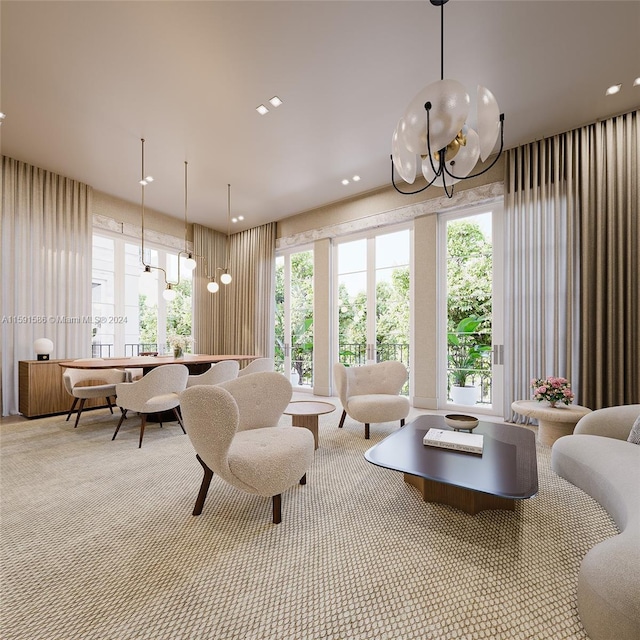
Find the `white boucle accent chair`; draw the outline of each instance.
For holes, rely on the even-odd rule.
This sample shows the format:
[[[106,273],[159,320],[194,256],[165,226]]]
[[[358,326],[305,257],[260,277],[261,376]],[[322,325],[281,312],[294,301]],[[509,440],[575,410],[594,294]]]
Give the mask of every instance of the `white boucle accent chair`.
[[[87,399],[92,398],[105,398],[112,414],[113,414],[113,407],[111,399],[116,397],[116,384],[127,380],[127,372],[116,369],[81,369],[67,368],[63,373],[62,378],[65,389],[74,399],[66,419],[69,420],[79,400],[80,403],[77,412],[74,428],[76,428]],[[76,359],[75,362],[89,362],[104,361],[100,358],[92,359]],[[80,384],[90,380],[100,382],[100,384],[84,385]]]
[[[343,407],[339,428],[343,427],[347,415],[365,425],[365,439],[370,439],[370,423],[378,423],[399,420],[402,427],[411,407],[407,397],[399,395],[408,377],[407,369],[403,363],[396,361],[386,361],[357,367],[346,367],[341,363],[334,364],[334,377],[337,391]]]
[[[192,386],[201,385],[216,385],[237,378],[239,371],[239,362],[234,360],[228,360],[219,362],[214,364],[204,373],[197,375],[189,375],[187,383],[187,388]]]
[[[177,410],[180,402],[178,394],[186,388],[188,376],[188,370],[185,365],[177,364],[170,364],[156,367],[137,381],[116,385],[117,404],[121,409],[122,415],[111,440],[115,439],[128,411],[134,411],[139,413],[141,418],[139,444],[139,449],[141,447],[148,414],[161,414],[161,412],[172,410],[184,434],[185,430],[180,414]]]
[[[205,471],[193,512],[194,516],[201,514],[210,484],[214,473],[234,487],[249,493],[272,498],[273,522],[278,525],[281,521],[281,493],[297,483],[306,484],[306,474],[314,459],[314,436],[308,429],[290,426],[277,426],[292,395],[291,383],[282,374],[273,372],[259,372],[214,386],[192,386],[180,394],[181,410],[187,434],[196,452],[196,457]]]
[[[239,371],[238,376],[243,376],[259,372],[274,372],[274,362],[273,358],[258,358],[250,362],[250,363]]]

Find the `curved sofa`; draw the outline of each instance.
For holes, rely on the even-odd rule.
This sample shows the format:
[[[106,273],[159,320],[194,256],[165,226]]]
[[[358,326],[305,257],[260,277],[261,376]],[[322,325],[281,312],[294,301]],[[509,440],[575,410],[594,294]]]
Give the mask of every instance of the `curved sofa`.
[[[581,418],[574,430],[574,434],[560,438],[553,444],[551,466],[555,472],[593,497],[611,516],[621,533],[596,545],[585,555],[579,571],[577,590],[578,608],[581,620],[591,640],[640,640],[640,446],[627,441],[631,429],[640,412],[640,405],[626,405],[597,410]]]

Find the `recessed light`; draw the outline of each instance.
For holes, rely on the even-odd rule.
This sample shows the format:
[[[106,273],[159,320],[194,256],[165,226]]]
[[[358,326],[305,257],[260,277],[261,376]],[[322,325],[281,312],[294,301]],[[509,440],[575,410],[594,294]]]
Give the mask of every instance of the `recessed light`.
[[[360,179],[361,179],[359,175],[354,175],[352,178],[353,181],[356,182],[360,181]]]
[[[348,179],[344,179],[340,182],[344,185],[348,185],[349,184],[349,180]]]
[[[262,104],[256,108],[256,110],[260,115],[264,115],[268,113],[269,110],[268,109],[265,105]]]
[[[238,218],[237,217],[233,217],[231,220],[232,223],[236,223],[238,222]]]
[[[635,79],[633,83],[633,86],[640,86],[640,77],[639,77]]]
[[[240,215],[236,218],[240,221],[243,221],[244,220],[244,216]]]
[[[281,105],[282,104],[282,100],[277,96],[273,96],[269,101],[270,103],[273,107],[277,107]]]
[[[617,84],[609,87],[606,91],[605,95],[607,95],[607,96],[616,94],[621,90],[622,84]]]
[[[145,186],[150,183],[154,181],[154,179],[152,176],[148,176],[138,182],[143,186]]]

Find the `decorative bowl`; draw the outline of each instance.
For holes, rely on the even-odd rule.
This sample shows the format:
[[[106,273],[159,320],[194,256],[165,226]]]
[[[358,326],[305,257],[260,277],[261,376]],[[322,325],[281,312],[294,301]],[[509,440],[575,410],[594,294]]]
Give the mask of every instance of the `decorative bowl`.
[[[479,420],[472,416],[461,414],[448,414],[444,416],[445,423],[450,427],[457,431],[462,430],[472,431],[478,424]]]

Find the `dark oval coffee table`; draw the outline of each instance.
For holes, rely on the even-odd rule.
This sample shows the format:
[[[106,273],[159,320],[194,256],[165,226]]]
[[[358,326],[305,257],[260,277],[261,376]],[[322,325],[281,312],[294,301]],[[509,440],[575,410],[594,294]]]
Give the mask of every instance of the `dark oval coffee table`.
[[[538,485],[535,436],[531,430],[522,427],[480,422],[473,432],[484,435],[483,451],[481,455],[423,445],[422,438],[430,428],[449,430],[442,416],[426,415],[419,417],[365,452],[365,459],[378,466],[403,472],[405,481],[419,489],[425,501],[450,505],[473,515],[485,509],[498,509],[515,510],[515,500],[530,498],[538,493]]]

